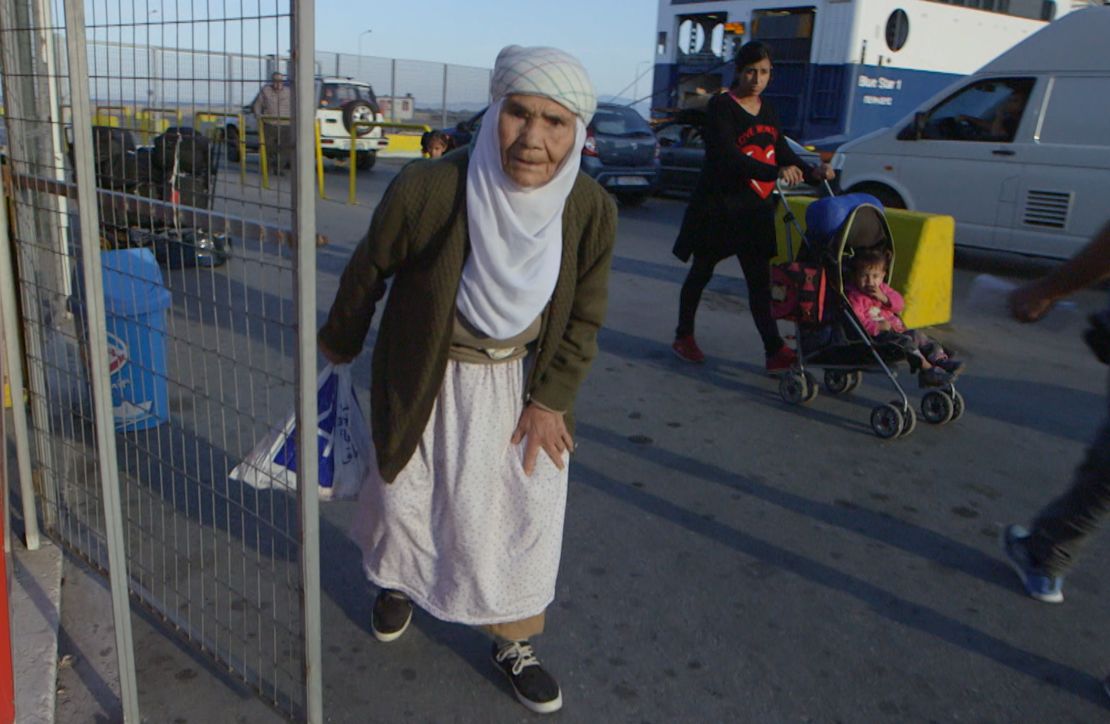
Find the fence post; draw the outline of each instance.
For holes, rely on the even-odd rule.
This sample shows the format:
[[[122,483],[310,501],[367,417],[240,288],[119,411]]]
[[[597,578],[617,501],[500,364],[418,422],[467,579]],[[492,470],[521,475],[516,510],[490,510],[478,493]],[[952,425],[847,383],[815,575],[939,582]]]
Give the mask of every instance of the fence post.
[[[297,449],[300,461],[312,461],[298,467],[297,478],[301,540],[302,604],[304,633],[305,717],[309,724],[323,724],[318,487],[318,455],[316,367],[316,224],[314,187],[316,107],[314,67],[315,0],[294,0],[292,9],[294,40],[293,47],[297,47],[294,97],[295,149],[294,180],[295,197],[293,207],[297,262],[294,288],[296,301],[297,333],[296,387],[297,395]]]
[[[396,84],[396,59],[391,59],[391,70],[390,93],[391,100],[390,107],[390,122],[396,122],[396,101],[397,97]]]
[[[448,77],[448,72],[449,66],[445,63],[443,67],[442,99],[441,102],[441,122],[440,127],[446,129],[447,125],[447,99]]]
[[[121,695],[121,707],[126,724],[140,724],[128,590],[127,554],[124,537],[119,475],[109,376],[107,334],[99,236],[98,192],[95,185],[90,97],[85,30],[84,0],[65,0],[65,23],[72,98],[74,149],[78,197],[83,203],[78,204],[85,295],[89,350],[90,382],[93,397],[98,471],[102,487],[110,583]]]

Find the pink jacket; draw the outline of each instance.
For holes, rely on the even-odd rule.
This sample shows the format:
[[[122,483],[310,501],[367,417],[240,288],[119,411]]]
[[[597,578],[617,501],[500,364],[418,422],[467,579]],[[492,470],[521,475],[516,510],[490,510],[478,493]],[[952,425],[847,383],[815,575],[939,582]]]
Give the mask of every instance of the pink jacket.
[[[854,312],[868,334],[874,337],[880,333],[880,322],[886,320],[894,332],[905,332],[907,328],[898,315],[904,308],[904,297],[888,285],[883,283],[881,289],[888,299],[888,304],[883,304],[851,284],[846,285],[847,297]]]

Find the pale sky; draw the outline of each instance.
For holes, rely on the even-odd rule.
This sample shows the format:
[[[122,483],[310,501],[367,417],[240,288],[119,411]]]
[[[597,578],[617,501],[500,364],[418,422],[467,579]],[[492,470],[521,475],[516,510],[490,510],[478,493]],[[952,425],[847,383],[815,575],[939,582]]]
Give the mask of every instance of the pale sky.
[[[357,2],[350,0],[318,0],[316,7],[317,47],[321,51],[359,53],[369,55],[491,67],[500,48],[510,44],[555,46],[581,59],[591,76],[600,95],[613,95],[631,84],[639,73],[644,73],[637,86],[640,98],[650,93],[651,73],[648,68],[653,59],[658,0],[433,0],[404,3]],[[631,87],[621,95],[632,98]]]

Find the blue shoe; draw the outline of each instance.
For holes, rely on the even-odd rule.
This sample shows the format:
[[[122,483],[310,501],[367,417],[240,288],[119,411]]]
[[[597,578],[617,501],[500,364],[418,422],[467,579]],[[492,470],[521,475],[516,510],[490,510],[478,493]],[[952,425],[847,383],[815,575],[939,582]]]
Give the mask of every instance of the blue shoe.
[[[1018,575],[1029,595],[1042,602],[1059,603],[1064,601],[1062,590],[1063,577],[1059,576],[1051,576],[1038,569],[1031,561],[1025,542],[1030,535],[1029,531],[1020,525],[1010,525],[1005,528],[1002,534],[1002,546],[1008,562]]]

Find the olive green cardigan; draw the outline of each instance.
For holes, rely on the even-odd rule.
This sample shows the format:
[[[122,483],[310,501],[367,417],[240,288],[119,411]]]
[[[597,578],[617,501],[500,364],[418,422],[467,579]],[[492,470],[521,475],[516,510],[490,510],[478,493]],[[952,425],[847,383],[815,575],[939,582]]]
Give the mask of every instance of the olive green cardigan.
[[[469,246],[466,206],[466,173],[469,156],[464,148],[438,160],[411,164],[392,182],[375,211],[368,230],[351,257],[341,277],[338,293],[319,336],[320,344],[340,358],[353,359],[361,350],[376,307],[386,290],[386,279],[394,276],[373,353],[371,388],[371,425],[381,476],[392,482],[415,452],[438,395],[447,366],[457,292]],[[551,409],[566,410],[566,424],[573,433],[573,401],[597,350],[597,335],[606,311],[608,277],[615,238],[616,208],[610,197],[595,181],[580,173],[566,202],[563,217],[563,250],[559,275],[543,321],[526,387],[526,396]]]

